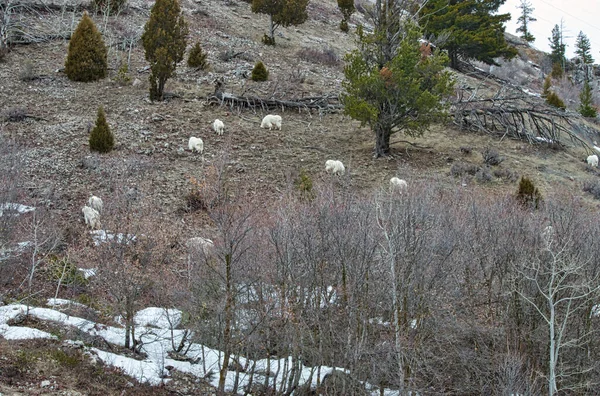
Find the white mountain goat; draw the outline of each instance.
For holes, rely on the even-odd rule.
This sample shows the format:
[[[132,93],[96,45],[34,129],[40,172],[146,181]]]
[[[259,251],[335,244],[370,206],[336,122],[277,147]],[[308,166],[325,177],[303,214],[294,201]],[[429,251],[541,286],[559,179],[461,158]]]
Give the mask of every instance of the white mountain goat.
[[[85,222],[85,224],[89,226],[93,229],[96,229],[101,227],[100,220],[100,214],[94,209],[88,206],[84,206],[82,209],[82,212],[84,216]]]
[[[212,125],[213,129],[217,134],[218,135],[222,135],[224,131],[224,124],[221,120],[217,119],[215,119]]]
[[[401,192],[407,190],[408,186],[406,181],[397,177],[392,177],[390,180],[390,190],[393,191],[397,191]]]
[[[261,128],[268,128],[270,131],[275,125],[280,131],[281,129],[282,121],[282,117],[278,115],[271,115],[269,114],[264,117],[261,123]]]
[[[203,152],[204,144],[203,146],[203,141],[201,138],[191,137],[190,136],[188,146],[190,150],[194,152],[195,151],[201,153]]]
[[[344,175],[345,171],[345,168],[342,162],[337,160],[327,160],[325,164],[325,169],[327,173],[329,173],[337,175]]]
[[[103,207],[103,203],[102,199],[96,196],[92,195],[91,195],[88,201],[88,206],[95,210],[99,213],[102,213]]]
[[[589,155],[586,160],[587,164],[593,167],[598,167],[599,159],[597,155]]]

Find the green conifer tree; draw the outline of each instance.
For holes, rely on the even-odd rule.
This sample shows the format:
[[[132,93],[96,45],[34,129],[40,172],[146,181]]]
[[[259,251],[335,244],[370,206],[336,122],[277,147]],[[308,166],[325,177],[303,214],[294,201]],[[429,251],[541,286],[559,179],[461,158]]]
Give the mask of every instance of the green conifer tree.
[[[102,153],[106,153],[111,151],[114,147],[114,137],[111,131],[107,122],[104,110],[101,105],[98,110],[96,123],[95,126],[91,132],[89,138],[89,146],[91,151],[96,151]]]
[[[597,111],[593,104],[592,90],[589,82],[585,79],[583,88],[580,94],[580,104],[579,111],[582,116],[585,117],[595,118],[597,115]]]
[[[269,75],[268,71],[263,63],[264,62],[258,61],[252,71],[251,78],[254,81],[267,81]]]
[[[107,77],[107,50],[101,35],[94,23],[85,11],[82,18],[70,39],[68,50],[67,59],[65,63],[65,73],[70,80],[86,82],[93,81]]]
[[[146,60],[150,62],[151,74],[149,78],[150,84],[150,100],[163,100],[164,89],[167,79],[174,75],[177,63],[183,60],[186,46],[186,37],[188,33],[188,28],[177,0],[157,0],[151,10],[150,17],[145,26],[142,38]]]
[[[187,61],[189,67],[198,68],[205,71],[208,67],[207,57],[207,53],[203,51],[201,47],[199,42],[196,42],[194,46],[190,51],[188,58],[188,63]]]
[[[546,102],[550,105],[552,106],[563,110],[567,108],[564,102],[556,93],[552,92],[551,92],[547,95],[546,100]]]
[[[445,37],[449,38],[439,45],[443,49],[447,50],[450,57],[451,67],[455,69],[459,67],[460,58],[470,58],[479,60],[487,64],[498,65],[494,58],[501,57],[508,59],[513,58],[518,53],[515,48],[508,45],[504,37],[504,23],[511,19],[510,14],[496,14],[496,11],[506,0],[429,0],[420,10],[420,23],[424,28],[426,36]]]
[[[579,57],[581,61],[584,74],[584,80],[589,82],[592,67],[594,60],[591,54],[591,46],[590,41],[586,35],[581,31],[580,31],[577,37],[575,46],[576,46],[575,52]]]
[[[549,42],[551,50],[550,58],[553,64],[559,64],[564,71],[566,45],[563,43],[562,22],[560,27],[557,23],[553,28]]]
[[[542,97],[545,98],[550,94],[550,89],[552,84],[551,75],[547,75],[544,81]]]
[[[346,56],[345,79],[342,84],[345,90],[341,97],[345,113],[358,120],[364,125],[368,124],[375,135],[375,157],[388,156],[390,149],[390,136],[396,132],[403,132],[410,136],[421,136],[428,128],[430,124],[443,119],[447,106],[445,100],[453,90],[454,81],[450,73],[444,70],[448,60],[446,55],[438,51],[424,58],[421,52],[419,40],[423,33],[408,20],[400,26],[397,18],[383,17],[394,10],[381,8],[377,26],[372,34],[363,33],[362,27],[358,29],[360,50],[355,50]],[[400,39],[393,44],[381,40],[389,34]],[[401,29],[404,34],[393,34]]]
[[[341,31],[346,32],[350,31],[349,30],[348,26],[348,22],[351,16],[355,10],[354,4],[354,0],[337,0],[338,7],[343,17],[340,26]]]
[[[542,200],[542,195],[538,189],[534,184],[532,180],[525,176],[522,176],[521,180],[520,180],[516,196],[519,203],[528,208],[538,209],[540,204]]]
[[[521,14],[517,20],[519,25],[516,31],[521,33],[521,38],[530,43],[536,40],[532,34],[529,28],[529,23],[537,20],[531,16],[534,10],[530,2],[526,0],[521,0],[520,4],[517,8],[521,9]]]
[[[252,12],[257,13],[261,13],[269,15],[270,23],[269,33],[263,40],[264,44],[274,45],[275,41],[274,34],[276,29],[280,26],[286,27],[291,25],[296,26],[305,22],[308,17],[306,9],[310,0],[252,0]]]

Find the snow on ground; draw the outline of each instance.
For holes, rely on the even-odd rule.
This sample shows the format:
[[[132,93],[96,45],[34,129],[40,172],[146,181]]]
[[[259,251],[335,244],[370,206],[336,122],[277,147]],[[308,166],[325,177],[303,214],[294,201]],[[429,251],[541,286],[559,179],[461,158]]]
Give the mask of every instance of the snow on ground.
[[[175,360],[168,357],[168,352],[181,343],[185,330],[175,329],[181,322],[182,312],[176,309],[150,307],[140,311],[134,316],[136,337],[142,345],[140,350],[148,356],[145,360],[138,360],[94,348],[88,349],[106,364],[121,368],[126,373],[141,382],[158,385],[169,380],[169,371],[166,367],[171,366],[177,370],[201,378],[210,378],[213,386],[218,387],[218,375],[209,375],[218,373],[223,362],[223,352],[198,344],[191,344],[186,355],[190,359],[199,363]],[[104,325],[81,318],[67,315],[53,309],[30,307],[29,314],[37,318],[76,327],[80,330],[94,336],[100,336],[109,343],[124,346],[125,328]],[[23,315],[27,309],[26,305],[14,304],[0,307],[0,336],[10,339],[45,338],[57,339],[54,335],[35,329],[24,327],[9,326],[7,322],[19,315]],[[283,367],[292,367],[291,357],[280,359],[271,359],[270,368],[272,373],[279,373],[271,376],[270,383],[279,388],[284,380]],[[305,384],[311,378],[311,387],[317,387],[317,368],[302,366],[300,385]],[[227,373],[225,391],[233,390],[236,374],[233,370]],[[238,373],[238,387],[241,389],[249,383],[250,377],[249,373]],[[266,372],[267,358],[255,361],[255,372]],[[47,304],[62,306],[66,304],[79,304],[68,300],[49,299]],[[335,368],[321,367],[320,381]],[[241,365],[253,364],[243,357],[235,356]],[[255,373],[254,378],[255,383],[262,383],[265,377]],[[365,383],[375,396],[379,394],[379,390]],[[389,395],[398,393],[386,390],[385,394]],[[335,370],[346,371],[342,367]]]
[[[28,206],[16,203],[2,203],[4,204],[0,204],[0,217],[3,216],[5,210],[9,215],[15,215],[22,214],[35,210],[35,208],[33,207]]]
[[[82,272],[85,279],[87,279],[91,277],[96,275],[96,269],[94,268],[87,269],[85,268],[78,268],[78,270]]]
[[[182,316],[182,311],[175,309],[167,309],[155,307],[149,307],[135,313],[134,321],[137,325],[157,327],[167,329],[178,327],[181,322]]]
[[[57,339],[57,337],[51,334],[37,329],[26,327],[13,326],[9,326],[6,324],[0,324],[0,336],[8,340],[20,340],[40,338],[53,339]]]
[[[52,307],[57,306],[72,306],[87,307],[86,305],[73,301],[64,299],[54,298],[49,298],[47,301],[47,305]]]
[[[127,234],[119,233],[115,234],[105,230],[94,230],[90,232],[95,246],[99,246],[102,243],[108,242],[112,242],[116,238],[117,243],[123,243],[128,244],[135,241],[137,237],[132,234]]]

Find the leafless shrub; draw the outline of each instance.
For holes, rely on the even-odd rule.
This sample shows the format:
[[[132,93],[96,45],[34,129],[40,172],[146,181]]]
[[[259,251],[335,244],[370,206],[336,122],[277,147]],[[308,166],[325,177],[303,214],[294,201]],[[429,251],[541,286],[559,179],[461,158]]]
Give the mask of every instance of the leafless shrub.
[[[297,56],[301,59],[309,62],[331,66],[337,66],[341,63],[339,58],[335,52],[332,48],[326,48],[319,50],[312,48],[307,48],[305,47],[297,52]]]
[[[497,168],[498,169],[494,169],[492,173],[494,177],[512,182],[514,182],[518,180],[519,176],[517,173],[510,170],[509,169]]]
[[[500,156],[499,152],[496,149],[487,147],[482,153],[483,159],[486,164],[493,166],[499,165],[504,159],[504,158]]]
[[[298,67],[299,68],[292,69],[289,76],[289,80],[291,83],[298,84],[304,83],[306,78],[306,73]]]
[[[476,175],[480,168],[480,167],[474,164],[467,163],[461,162],[457,162],[452,165],[450,172],[452,176],[457,177],[466,175],[470,175],[472,176]]]
[[[13,108],[9,109],[6,113],[5,120],[11,122],[19,122],[24,121],[27,117],[27,112],[25,109],[18,107],[20,108]]]
[[[493,180],[493,176],[488,167],[484,166],[479,169],[475,175],[475,179],[480,183],[487,183],[492,181]]]
[[[7,55],[9,50],[8,47],[2,46],[0,43],[0,63],[5,61]]]
[[[22,70],[20,71],[19,76],[20,80],[25,82],[32,81],[38,78],[34,71],[33,64],[31,61],[26,61],[24,65]]]
[[[600,181],[590,179],[585,181],[583,187],[583,191],[592,194],[592,196],[596,199],[600,199]]]
[[[242,51],[237,52],[233,49],[227,49],[219,54],[219,59],[224,62],[227,62],[237,57],[239,57],[245,53]]]

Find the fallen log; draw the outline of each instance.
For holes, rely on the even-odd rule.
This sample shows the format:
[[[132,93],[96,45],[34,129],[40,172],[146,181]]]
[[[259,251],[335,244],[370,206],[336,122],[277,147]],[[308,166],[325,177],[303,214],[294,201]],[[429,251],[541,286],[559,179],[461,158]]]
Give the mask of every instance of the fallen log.
[[[239,96],[217,90],[214,95],[211,95],[207,100],[209,104],[215,104],[228,106],[232,108],[259,109],[267,112],[273,110],[297,109],[299,111],[304,110],[316,110],[320,113],[333,113],[338,112],[343,109],[343,105],[339,101],[338,95],[331,95],[290,99],[285,100],[275,99],[266,99],[257,97],[245,96]]]

